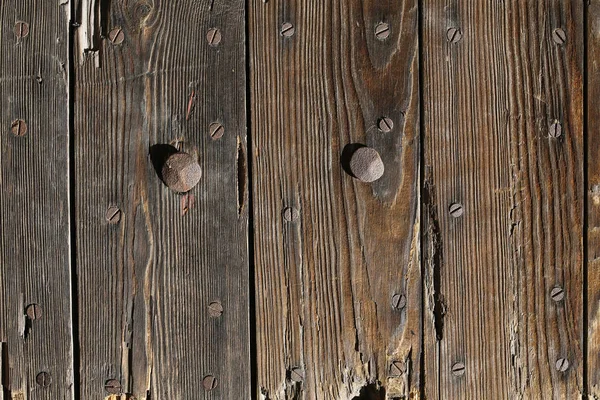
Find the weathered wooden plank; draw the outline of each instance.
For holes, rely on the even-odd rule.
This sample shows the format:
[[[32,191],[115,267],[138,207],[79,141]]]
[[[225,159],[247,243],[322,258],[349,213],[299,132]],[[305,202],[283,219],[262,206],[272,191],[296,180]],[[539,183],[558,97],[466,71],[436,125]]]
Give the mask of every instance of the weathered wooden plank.
[[[76,196],[77,248],[81,361],[81,398],[92,399],[120,390],[139,399],[247,399],[250,391],[248,281],[245,124],[244,1],[203,1],[167,2],[100,2],[102,18],[87,19],[107,23],[100,28],[85,28],[101,31],[104,37],[96,50],[83,55],[84,62],[76,67],[75,130],[77,191]],[[163,185],[154,168],[169,144],[196,156],[204,173],[199,185],[186,196],[178,195]],[[224,135],[219,139],[209,136],[209,125],[216,120],[224,125]],[[222,315],[211,317],[208,304],[219,301],[224,309]],[[217,387],[209,391],[202,386],[204,376],[215,375]],[[209,36],[215,46],[208,45],[207,32],[216,26],[221,35]],[[82,52],[78,46],[76,60]]]
[[[419,144],[418,29],[417,1],[328,0],[323,2],[270,0],[249,2],[249,30],[251,73],[251,122],[254,206],[257,349],[257,385],[262,399],[324,399],[379,398],[386,392],[389,399],[418,394],[420,382],[419,363],[421,348],[418,183]],[[359,182],[344,171],[350,154],[361,143],[379,151],[386,169],[382,178],[371,184]],[[378,129],[379,119],[385,115],[393,121],[393,129],[384,133]]]
[[[6,399],[58,399],[71,398],[73,381],[70,289],[69,194],[68,61],[69,8],[61,5],[59,1],[47,2],[9,0],[0,2],[0,92],[2,133],[0,137],[0,296],[0,352],[2,396]],[[36,383],[38,374],[43,387]]]
[[[582,389],[582,293],[583,129],[582,124],[583,2],[567,1],[489,1],[451,2],[427,0],[423,1],[423,81],[424,99],[426,218],[426,266],[427,270],[425,344],[426,397],[448,399],[475,398],[577,398]]]

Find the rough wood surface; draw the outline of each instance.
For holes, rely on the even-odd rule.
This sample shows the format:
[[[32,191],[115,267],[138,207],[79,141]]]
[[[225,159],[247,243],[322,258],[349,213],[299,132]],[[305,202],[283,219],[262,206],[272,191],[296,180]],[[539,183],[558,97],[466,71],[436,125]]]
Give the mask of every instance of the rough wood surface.
[[[426,278],[425,359],[426,397],[435,399],[496,398],[519,398],[578,399],[582,389],[582,303],[583,129],[582,125],[583,1],[491,1],[448,2],[425,0],[423,4],[423,73],[425,165]],[[464,212],[460,217],[450,216],[449,205],[461,202]],[[555,302],[549,294],[556,285],[564,289],[564,299]],[[554,40],[556,28],[564,29],[567,42],[558,45]],[[557,360],[564,358],[570,363],[564,372],[557,371]],[[463,38],[453,44],[447,37],[458,39],[450,28],[460,28]],[[552,137],[553,122],[562,124],[561,136]],[[451,369],[457,361],[465,365],[464,375]]]
[[[68,59],[69,9],[56,1],[46,2],[15,0],[0,1],[0,100],[1,104],[0,167],[0,321],[0,397],[6,399],[71,399],[73,385],[70,286],[69,196]],[[37,303],[42,314],[35,321],[25,317],[27,305]],[[45,371],[51,378],[50,386],[43,388],[36,384],[36,375]],[[20,137],[14,134],[19,128],[13,121],[22,120]]]
[[[250,388],[247,226],[244,35],[244,1],[170,1],[102,2],[101,32],[105,39],[76,66],[75,109],[75,150],[78,290],[79,296],[79,333],[82,399],[97,399],[107,395],[104,386],[107,379],[119,380],[123,392],[140,399],[249,399]],[[171,145],[197,157],[203,172],[201,181],[186,197],[169,190],[157,176],[159,160],[172,149]],[[213,47],[207,43],[207,31],[215,26],[222,31],[220,44]],[[209,124],[219,120],[224,126],[224,135],[216,141],[209,134]],[[203,378],[208,375],[216,376],[217,387],[208,392],[203,388]],[[221,316],[210,316],[209,303],[219,301],[224,309]],[[113,224],[104,217],[111,206],[120,207],[121,219],[112,212]],[[81,48],[75,47],[74,54],[78,62]]]
[[[421,345],[418,182],[419,142],[418,49],[417,38],[418,18],[416,1],[392,1],[328,0],[323,2],[270,0],[249,2],[250,78],[255,254],[257,362],[257,389],[261,399],[379,399],[418,395],[420,382],[419,365]],[[361,183],[346,173],[348,156],[359,144],[373,147],[380,153],[386,169],[382,178],[371,184]],[[381,42],[374,36],[379,22],[389,23],[389,37]],[[377,128],[381,116],[390,116],[395,126],[385,134]],[[295,28],[291,37],[280,32],[287,21]]]

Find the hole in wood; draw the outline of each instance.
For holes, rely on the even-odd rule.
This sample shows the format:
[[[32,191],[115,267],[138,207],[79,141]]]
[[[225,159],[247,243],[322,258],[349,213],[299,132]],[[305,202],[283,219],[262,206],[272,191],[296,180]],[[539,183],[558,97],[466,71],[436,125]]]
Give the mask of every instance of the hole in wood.
[[[369,384],[363,387],[360,392],[358,396],[354,397],[352,400],[386,400],[385,392],[386,394],[385,389],[378,384]]]

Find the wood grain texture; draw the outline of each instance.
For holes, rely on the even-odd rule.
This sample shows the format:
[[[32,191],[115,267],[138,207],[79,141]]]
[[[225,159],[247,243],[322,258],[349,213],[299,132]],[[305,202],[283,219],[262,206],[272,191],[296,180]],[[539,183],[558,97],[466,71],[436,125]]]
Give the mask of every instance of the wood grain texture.
[[[421,282],[419,260],[418,162],[419,156],[418,18],[416,1],[389,1],[329,0],[321,2],[269,0],[249,2],[250,78],[256,298],[257,382],[260,399],[309,399],[398,398],[418,396],[420,382],[419,363],[421,348]],[[380,153],[385,165],[385,175],[373,184],[362,184],[343,171],[349,150],[358,144],[371,146]],[[375,38],[375,28],[379,22],[390,23],[390,36],[382,42]],[[379,132],[376,121],[385,114],[395,122],[390,133]],[[392,297],[396,294],[406,296],[406,307],[393,310]],[[279,30],[286,21],[295,26],[294,36],[285,38]],[[297,220],[285,221],[284,208],[293,207],[299,212]],[[398,363],[401,374],[389,367],[393,362]]]
[[[468,2],[425,0],[423,4],[423,78],[426,186],[425,215],[426,280],[425,369],[427,398],[455,399],[472,398],[526,398],[565,399],[578,398],[582,390],[582,295],[583,129],[582,125],[583,3],[570,1],[472,1]],[[447,29],[460,28],[464,37],[457,43],[448,42]],[[448,214],[451,203],[463,203],[464,215],[456,219]],[[558,46],[552,39],[555,28],[564,28],[567,43]],[[564,287],[565,299],[555,302],[549,295],[554,286]],[[562,136],[550,137],[550,125],[556,121],[562,123]],[[455,362],[465,363],[465,375],[456,377],[451,370]],[[570,364],[564,373],[557,371],[556,360],[566,358]]]
[[[72,399],[73,378],[70,289],[69,192],[68,67],[68,33],[69,9],[56,2],[9,0],[0,2],[0,100],[1,104],[0,165],[0,328],[1,397],[5,399]],[[43,315],[34,321],[25,318],[26,306],[33,303],[38,304]],[[27,126],[26,134],[19,137],[12,133],[11,124],[21,118]],[[44,389],[36,384],[36,374],[47,371],[53,382]],[[24,37],[18,38],[14,32],[17,20],[29,24],[17,29]]]
[[[185,1],[103,2],[101,30],[105,40],[76,67],[75,109],[77,256],[78,268],[81,399],[97,399],[107,395],[103,387],[107,379],[118,379],[125,393],[139,399],[248,399],[250,390],[249,331],[246,166],[244,30],[244,1]],[[153,164],[164,145],[172,145],[197,157],[204,174],[199,184],[186,198],[171,191],[160,181]],[[209,123],[220,120],[225,126],[225,136],[215,141],[209,135]],[[222,42],[214,48],[207,43],[206,34],[211,27],[221,28]],[[111,205],[122,209],[122,217],[116,225],[105,221],[105,212]],[[225,309],[220,317],[209,316],[208,304],[219,300]],[[205,392],[202,377],[211,374],[217,378],[217,388]],[[123,42],[113,45],[114,29],[122,29]],[[183,207],[192,195],[195,200],[193,207]]]

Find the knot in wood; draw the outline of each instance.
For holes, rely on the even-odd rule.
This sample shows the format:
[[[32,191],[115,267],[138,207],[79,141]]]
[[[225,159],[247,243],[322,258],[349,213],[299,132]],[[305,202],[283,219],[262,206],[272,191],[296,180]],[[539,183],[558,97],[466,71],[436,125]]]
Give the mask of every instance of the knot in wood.
[[[180,152],[171,155],[165,162],[162,169],[162,177],[165,184],[174,191],[182,193],[187,192],[197,185],[201,177],[201,169],[196,160],[187,153]]]
[[[350,161],[350,169],[356,178],[363,182],[373,182],[381,178],[385,170],[383,162],[379,154],[375,149],[368,147],[361,147],[352,154]]]

